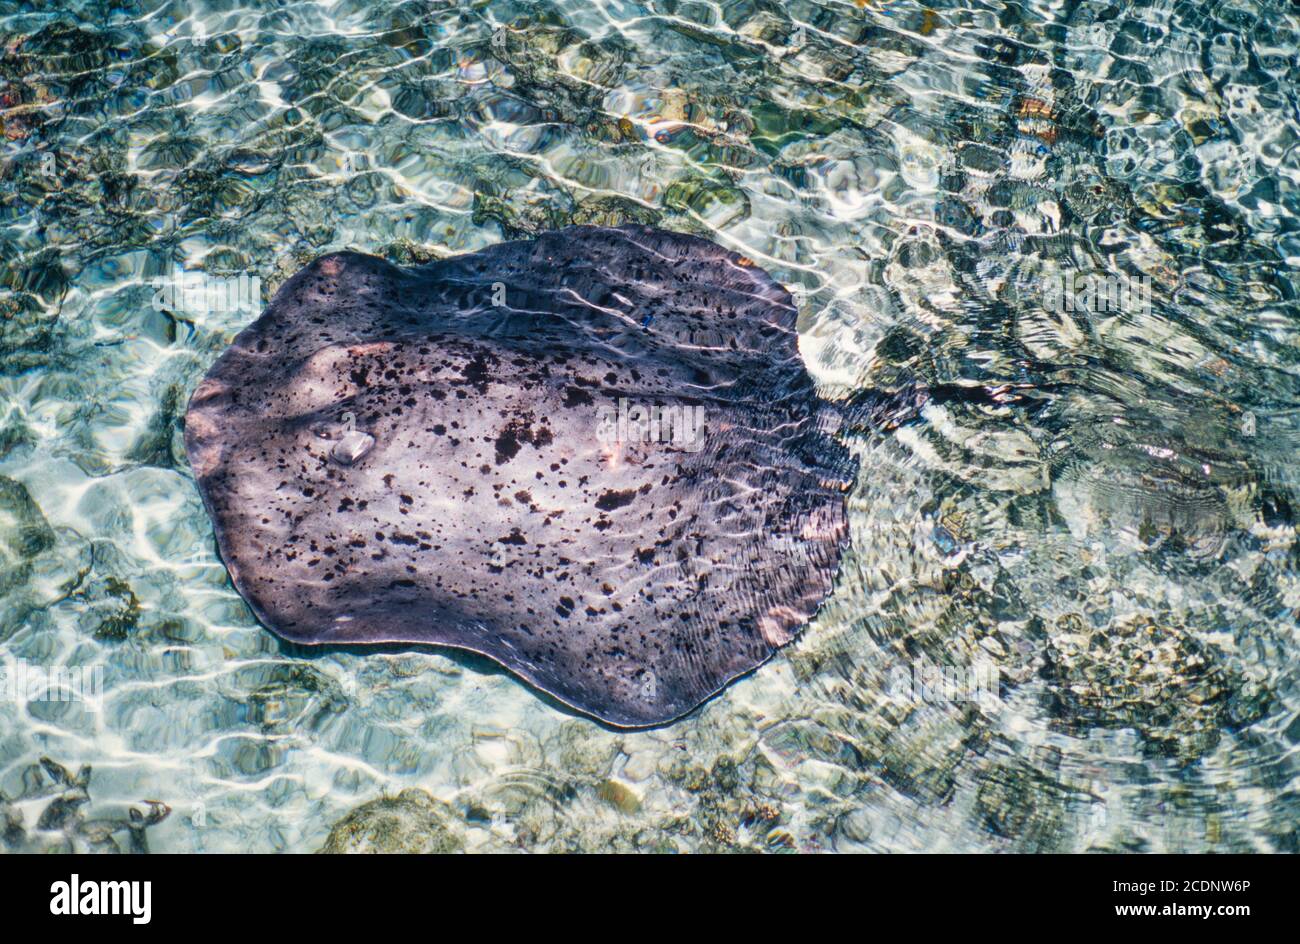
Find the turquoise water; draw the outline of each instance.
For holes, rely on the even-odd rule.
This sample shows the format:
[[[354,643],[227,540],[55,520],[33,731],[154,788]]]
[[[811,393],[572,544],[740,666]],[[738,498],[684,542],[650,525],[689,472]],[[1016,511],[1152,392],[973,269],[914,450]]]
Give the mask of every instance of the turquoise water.
[[[328,845],[496,850],[1295,851],[1297,847],[1297,449],[1300,395],[1298,63],[1300,14],[1291,3],[568,3],[206,2],[21,4],[0,0],[0,668],[8,677],[65,668],[99,698],[4,697],[0,704],[0,804],[8,850],[312,851]],[[797,295],[804,360],[829,397],[919,380],[983,392],[931,404],[916,422],[858,443],[863,469],[851,499],[853,544],[833,596],[796,644],[689,717],[663,729],[622,733],[564,712],[489,663],[446,652],[310,653],[284,646],[258,625],[226,579],[180,443],[187,396],[253,311],[226,305],[154,306],[158,279],[256,279],[262,300],[314,255],[348,246],[411,264],[578,222],[630,221],[704,234],[760,263]],[[899,691],[899,673],[981,665],[997,673],[993,698]],[[1117,307],[1060,301],[1083,284],[1128,287]]]

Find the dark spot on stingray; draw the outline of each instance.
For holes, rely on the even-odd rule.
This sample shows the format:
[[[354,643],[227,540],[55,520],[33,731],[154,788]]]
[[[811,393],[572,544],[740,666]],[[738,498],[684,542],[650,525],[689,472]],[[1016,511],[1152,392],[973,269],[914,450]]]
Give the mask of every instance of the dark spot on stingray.
[[[520,447],[517,427],[512,424],[501,431],[495,442],[495,460],[497,465],[501,465],[512,459],[518,454]]]
[[[672,721],[761,664],[799,632],[831,592],[847,536],[845,496],[858,468],[846,445],[827,430],[899,423],[916,401],[871,394],[842,405],[820,400],[800,358],[791,296],[762,269],[707,240],[641,227],[576,227],[408,269],[357,253],[327,254],[288,280],[261,316],[238,336],[194,392],[185,421],[186,450],[233,584],[265,625],[288,641],[311,645],[439,644],[484,654],[567,704],[616,726],[646,726]],[[671,441],[620,443],[601,433],[602,414],[621,397],[636,405],[704,410],[704,434],[694,450]],[[508,274],[507,305],[483,307],[478,301]],[[373,535],[372,553],[353,552]]]
[[[584,390],[577,386],[571,386],[566,388],[563,404],[566,407],[589,406],[595,403],[593,397]]]
[[[628,489],[620,491],[607,491],[596,500],[595,506],[603,511],[610,511],[630,504],[635,499],[638,489]]]

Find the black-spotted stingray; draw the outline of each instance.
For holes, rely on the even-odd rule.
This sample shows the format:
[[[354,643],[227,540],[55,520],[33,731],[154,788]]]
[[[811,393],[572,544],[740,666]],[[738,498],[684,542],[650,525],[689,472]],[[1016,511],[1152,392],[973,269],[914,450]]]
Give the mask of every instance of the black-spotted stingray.
[[[566,704],[616,726],[646,726],[674,720],[765,661],[800,630],[831,591],[847,535],[845,500],[857,463],[833,434],[844,412],[819,399],[797,349],[796,312],[788,292],[748,259],[703,239],[642,227],[575,227],[414,268],[355,253],[327,254],[296,274],[221,356],[193,395],[184,423],[187,451],[231,580],[262,622],[284,639],[303,644],[437,644],[482,653]]]

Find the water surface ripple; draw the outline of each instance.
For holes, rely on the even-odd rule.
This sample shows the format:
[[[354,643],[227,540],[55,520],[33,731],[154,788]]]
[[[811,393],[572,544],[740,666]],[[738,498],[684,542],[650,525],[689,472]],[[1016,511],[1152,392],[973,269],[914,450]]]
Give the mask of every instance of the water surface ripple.
[[[102,669],[103,704],[15,697],[0,702],[0,803],[7,849],[137,848],[159,851],[315,851],[350,810],[380,798],[450,848],[550,850],[1296,851],[1298,707],[1300,323],[1294,274],[1300,254],[1300,10],[1279,0],[915,4],[901,0],[460,2],[179,0],[0,3],[0,669]],[[348,246],[411,264],[566,225],[630,221],[699,233],[746,254],[797,293],[803,357],[829,397],[921,380],[944,391],[915,423],[859,442],[863,470],[851,498],[853,543],[834,595],[796,645],[683,721],[651,732],[619,733],[561,711],[486,662],[434,651],[308,654],[261,630],[226,578],[181,448],[179,420],[192,387],[253,312],[154,309],[155,280],[181,272],[258,277],[264,296],[314,255]],[[979,664],[996,670],[996,697],[967,701],[923,680]],[[1055,286],[1137,286],[1116,307],[1065,304]],[[343,823],[329,845],[350,843],[372,807]]]

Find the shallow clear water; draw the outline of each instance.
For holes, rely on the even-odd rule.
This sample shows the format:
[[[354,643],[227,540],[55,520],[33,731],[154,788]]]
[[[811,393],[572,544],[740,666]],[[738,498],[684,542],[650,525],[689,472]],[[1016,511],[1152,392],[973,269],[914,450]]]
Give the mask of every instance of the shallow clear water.
[[[130,847],[146,825],[153,851],[314,851],[354,807],[416,787],[394,809],[421,831],[473,849],[1070,850],[1225,851],[1297,850],[1297,670],[1300,342],[1295,265],[1300,256],[1300,10],[1284,2],[998,3],[812,2],[204,2],[23,4],[0,0],[0,672],[102,669],[101,700],[0,699],[0,788],[8,849]],[[153,280],[184,271],[260,278],[263,298],[310,257],[346,246],[417,262],[572,223],[627,221],[701,233],[745,253],[797,292],[805,360],[830,397],[919,380],[973,391],[935,399],[916,423],[862,441],[852,540],[835,595],[795,645],[683,721],[654,731],[621,733],[563,712],[487,662],[439,652],[308,655],[262,630],[228,583],[181,448],[179,420],[193,387],[251,311],[155,311]],[[994,666],[998,697],[974,701],[898,688],[916,667]],[[1069,310],[1050,295],[1062,274],[1150,287],[1112,310]]]

